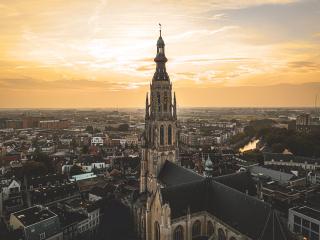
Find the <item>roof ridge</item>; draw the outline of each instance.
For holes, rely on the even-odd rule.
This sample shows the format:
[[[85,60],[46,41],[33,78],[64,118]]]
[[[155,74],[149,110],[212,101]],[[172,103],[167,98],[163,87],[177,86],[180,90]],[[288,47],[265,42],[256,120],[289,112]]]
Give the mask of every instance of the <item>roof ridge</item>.
[[[227,174],[214,177],[213,176],[214,181],[216,179],[221,179],[227,177],[238,175],[241,175],[248,174],[248,170],[246,171],[236,172]]]
[[[283,227],[278,216],[278,213],[277,215],[275,211],[275,215],[277,220],[280,227],[280,229],[281,233],[285,240],[286,239],[287,240],[287,239],[284,233]]]
[[[205,182],[206,180],[207,179],[203,179],[199,180],[196,180],[192,182],[188,182],[174,185],[170,186],[160,187],[161,190],[169,189],[170,190],[175,188],[182,187],[187,185],[191,185],[196,183]]]
[[[271,209],[268,215],[268,217],[266,221],[260,236],[258,240],[262,240],[262,238],[265,232],[270,218],[272,210]]]

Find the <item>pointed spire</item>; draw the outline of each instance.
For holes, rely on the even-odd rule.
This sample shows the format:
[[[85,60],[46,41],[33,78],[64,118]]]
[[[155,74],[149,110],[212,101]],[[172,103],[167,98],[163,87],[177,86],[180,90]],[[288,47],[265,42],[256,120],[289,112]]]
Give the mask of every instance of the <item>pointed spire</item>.
[[[146,94],[146,106],[148,106],[148,91]]]
[[[174,93],[173,108],[173,115],[174,119],[177,119],[176,106],[176,96],[174,91]]]
[[[161,27],[162,27],[160,22],[159,24],[159,28],[160,36],[161,38]]]
[[[149,105],[148,92],[146,94],[146,108],[145,112],[146,110],[145,117],[147,120],[149,117]]]

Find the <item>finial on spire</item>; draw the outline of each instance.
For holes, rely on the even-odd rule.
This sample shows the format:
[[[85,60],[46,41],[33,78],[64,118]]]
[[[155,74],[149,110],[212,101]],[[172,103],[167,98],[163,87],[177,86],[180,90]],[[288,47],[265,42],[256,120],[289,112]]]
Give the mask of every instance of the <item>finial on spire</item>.
[[[161,27],[162,27],[160,22],[159,25],[160,36],[161,38]]]

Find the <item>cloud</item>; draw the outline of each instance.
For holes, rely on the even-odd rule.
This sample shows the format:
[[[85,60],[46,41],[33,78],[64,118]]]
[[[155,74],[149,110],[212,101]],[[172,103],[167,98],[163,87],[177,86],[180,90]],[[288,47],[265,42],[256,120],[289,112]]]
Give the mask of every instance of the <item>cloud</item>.
[[[288,63],[288,67],[292,69],[294,72],[294,70],[298,70],[298,71],[302,69],[305,70],[312,71],[316,71],[320,72],[320,63],[316,62],[308,61],[293,61]]]
[[[118,91],[126,89],[134,89],[139,87],[144,86],[149,84],[149,82],[112,82],[111,80],[99,81],[83,79],[65,80],[48,81],[44,81],[39,79],[35,79],[24,77],[26,78],[6,79],[0,79],[0,89],[23,90],[36,90],[40,91],[63,90],[67,89],[71,91],[75,90],[90,91]]]
[[[208,29],[192,30],[176,35],[168,37],[167,40],[169,42],[175,42],[187,39],[194,38],[198,39],[204,36],[211,36],[218,33],[227,31],[232,29],[236,29],[238,27],[236,26],[223,26],[223,27],[216,29]]]

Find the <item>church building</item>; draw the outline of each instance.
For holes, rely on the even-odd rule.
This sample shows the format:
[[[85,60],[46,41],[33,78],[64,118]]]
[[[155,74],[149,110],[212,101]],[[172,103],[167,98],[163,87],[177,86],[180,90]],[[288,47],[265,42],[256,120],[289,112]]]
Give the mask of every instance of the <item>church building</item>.
[[[145,123],[145,128],[142,145],[142,153],[140,177],[140,192],[133,204],[133,214],[136,233],[141,240],[183,240],[200,239],[237,240],[284,240],[289,239],[286,225],[278,212],[274,210],[272,206],[256,198],[256,186],[248,172],[243,172],[212,178],[210,174],[203,176],[183,167],[179,163],[178,131],[177,118],[177,107],[176,96],[172,92],[172,84],[166,69],[165,44],[160,31],[160,35],[157,42],[157,50],[155,59],[156,67],[150,86],[150,94],[146,96]],[[205,166],[209,169],[211,160],[209,158]]]

